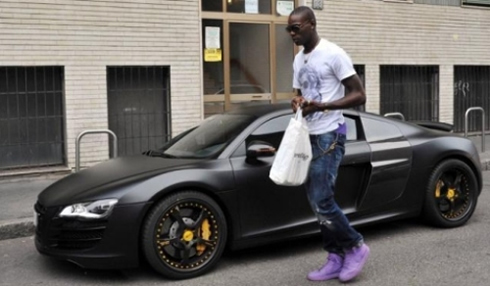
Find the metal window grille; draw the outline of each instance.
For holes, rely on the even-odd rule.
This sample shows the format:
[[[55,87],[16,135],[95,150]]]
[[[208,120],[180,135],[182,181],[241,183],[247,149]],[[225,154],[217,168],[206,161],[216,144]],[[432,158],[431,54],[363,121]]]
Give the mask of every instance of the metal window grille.
[[[402,113],[407,121],[418,120],[439,121],[439,70],[438,66],[390,66],[384,65],[380,67],[380,113],[383,114],[394,112],[398,112]]]
[[[461,5],[464,6],[481,7],[490,7],[490,0],[461,0]]]
[[[65,164],[64,140],[63,81],[63,67],[51,66],[47,67],[0,67],[0,170],[29,167],[49,166]]]
[[[414,0],[413,3],[420,4],[434,5],[443,6],[461,6],[462,2],[462,0]]]
[[[160,147],[171,138],[170,93],[170,70],[168,67],[144,66],[120,66],[118,67],[107,67],[107,74],[109,121],[109,128],[117,135],[118,141],[118,156],[139,154],[150,149],[155,149]],[[112,139],[110,139],[110,149],[112,154]]]
[[[490,66],[454,66],[454,132],[464,132],[464,123],[466,110],[471,107],[482,107],[488,115],[490,108]],[[472,112],[468,117],[468,127],[469,131],[481,131],[482,116],[481,112]],[[486,130],[489,130],[490,121],[488,116],[485,120]]]

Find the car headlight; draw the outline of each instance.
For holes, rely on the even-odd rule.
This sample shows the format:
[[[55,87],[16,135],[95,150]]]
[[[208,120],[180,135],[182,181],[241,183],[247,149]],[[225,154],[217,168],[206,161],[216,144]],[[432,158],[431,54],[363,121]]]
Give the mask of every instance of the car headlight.
[[[85,203],[79,203],[68,206],[63,209],[59,215],[60,217],[73,218],[75,217],[89,219],[99,219],[104,218],[110,215],[114,207],[118,201],[117,199],[109,199],[105,200],[101,200],[93,202]]]

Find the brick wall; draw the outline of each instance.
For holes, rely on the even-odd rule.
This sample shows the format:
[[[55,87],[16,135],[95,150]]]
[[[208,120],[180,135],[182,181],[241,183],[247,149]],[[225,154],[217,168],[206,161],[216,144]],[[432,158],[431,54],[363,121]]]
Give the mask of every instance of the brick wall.
[[[171,74],[172,130],[173,136],[202,120],[201,69],[199,0],[28,0],[0,0],[0,66],[29,66],[58,65],[65,67],[66,134],[68,165],[74,167],[75,137],[84,129],[108,128],[107,108],[106,66],[141,65],[170,66]],[[324,10],[316,11],[320,35],[340,45],[350,53],[355,64],[366,65],[367,111],[379,112],[379,64],[440,65],[440,120],[453,123],[453,65],[490,65],[490,55],[488,48],[490,41],[490,9],[472,9],[455,6],[444,6],[390,2],[378,0],[324,0]],[[90,165],[108,157],[107,135],[88,135],[83,142],[83,165]],[[300,0],[299,3],[311,6],[311,0]]]
[[[145,0],[131,1],[109,0],[31,0],[27,1],[9,0],[1,0],[0,5],[0,66],[31,66],[54,65],[65,66],[66,143],[69,167],[74,167],[76,137],[82,130],[108,128],[107,107],[106,66],[145,65],[171,66],[172,131],[174,135],[199,122],[202,117],[202,105],[200,67],[200,33],[199,0]],[[107,135],[87,135],[82,142],[82,165],[90,165],[108,157]]]
[[[490,35],[489,31],[490,23],[490,9],[463,8],[456,6],[446,6],[414,4],[376,0],[329,0],[324,2],[324,10],[315,10],[320,35],[340,45],[351,55],[355,64],[366,64],[367,111],[379,112],[379,65],[440,65],[440,120],[451,123],[453,119],[453,65],[490,65]],[[311,1],[305,1],[306,5],[311,6]]]

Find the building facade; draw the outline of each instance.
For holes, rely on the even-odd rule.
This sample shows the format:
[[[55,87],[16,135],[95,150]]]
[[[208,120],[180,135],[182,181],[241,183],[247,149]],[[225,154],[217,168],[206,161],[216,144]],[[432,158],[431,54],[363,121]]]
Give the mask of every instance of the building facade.
[[[297,51],[285,30],[288,12],[298,4],[314,7],[321,36],[342,46],[350,55],[365,85],[368,99],[364,110],[381,114],[399,112],[408,120],[432,120],[454,124],[456,131],[462,132],[465,109],[476,105],[490,111],[490,8],[490,0],[424,0],[404,1],[360,0],[137,0],[30,0],[26,1],[0,0],[0,173],[22,172],[33,169],[73,169],[76,164],[76,141],[80,142],[80,165],[88,166],[106,159],[114,154],[129,155],[156,148],[173,136],[198,123],[207,116],[243,105],[274,103],[291,99],[292,60]],[[117,150],[113,146],[113,140],[104,133],[87,134],[82,140],[78,137],[84,130],[112,130],[117,136]],[[470,132],[481,129],[481,114],[475,114],[470,121]]]

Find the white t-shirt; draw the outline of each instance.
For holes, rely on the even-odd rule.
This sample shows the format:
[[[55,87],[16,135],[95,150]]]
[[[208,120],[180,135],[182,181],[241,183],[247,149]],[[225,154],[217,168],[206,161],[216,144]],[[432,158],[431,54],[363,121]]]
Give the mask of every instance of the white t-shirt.
[[[344,87],[341,81],[346,78],[350,77],[356,73],[350,58],[344,50],[335,44],[323,39],[321,39],[317,46],[309,54],[304,54],[304,49],[299,52],[295,57],[293,65],[294,74],[293,77],[293,88],[301,90],[303,97],[307,100],[312,100],[324,103],[334,101],[341,98],[345,95]],[[332,131],[337,129],[339,125],[344,123],[344,118],[341,110],[331,110],[326,113],[322,112],[315,112],[306,116],[310,134],[321,134]]]

